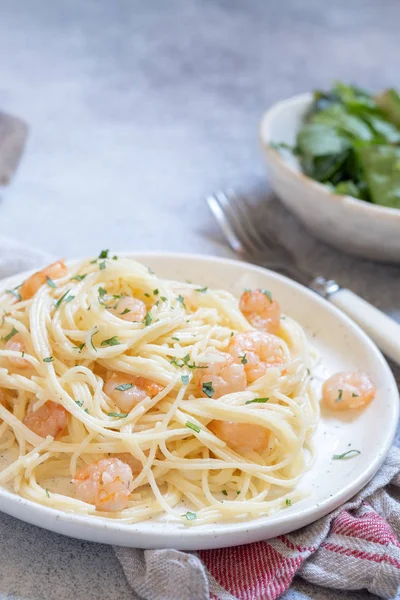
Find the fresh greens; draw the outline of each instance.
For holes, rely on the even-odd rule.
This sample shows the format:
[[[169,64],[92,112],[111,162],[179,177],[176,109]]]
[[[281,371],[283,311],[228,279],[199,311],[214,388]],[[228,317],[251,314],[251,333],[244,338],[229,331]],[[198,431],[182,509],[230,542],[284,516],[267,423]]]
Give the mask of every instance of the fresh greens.
[[[312,105],[297,136],[296,145],[292,150],[297,156],[304,173],[314,179],[325,184],[337,194],[350,196],[384,206],[400,209],[400,93],[393,89],[387,90],[375,97],[370,93],[355,86],[337,82],[330,91],[315,91]],[[272,143],[275,148],[287,148],[286,144]]]

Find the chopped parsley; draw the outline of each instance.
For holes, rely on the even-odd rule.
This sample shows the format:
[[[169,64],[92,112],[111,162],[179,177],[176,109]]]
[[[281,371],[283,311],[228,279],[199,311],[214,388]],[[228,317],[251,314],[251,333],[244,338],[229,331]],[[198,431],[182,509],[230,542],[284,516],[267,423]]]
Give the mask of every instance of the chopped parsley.
[[[252,400],[246,401],[245,404],[258,403],[265,403],[269,401],[269,398],[263,397],[265,398],[256,398]]]
[[[82,400],[75,401],[75,403],[80,407],[82,407],[84,403]]]
[[[144,324],[145,326],[149,326],[152,322],[152,316],[150,312],[147,312],[147,313],[144,320]]]
[[[109,412],[108,415],[110,417],[122,418],[126,418],[127,417],[129,413],[123,413],[113,412]]]
[[[224,490],[226,489],[222,490],[222,494],[225,496],[229,495],[228,494],[226,490]]]
[[[119,391],[125,391],[132,388],[133,386],[133,384],[131,383],[125,383],[115,387],[117,388],[114,388]]]
[[[108,293],[107,292],[103,287],[99,287],[98,290],[99,296],[101,299],[105,297],[104,296]]]
[[[185,426],[189,428],[198,433],[200,433],[201,430],[200,427],[193,423],[189,421],[188,420],[185,424]]]
[[[50,498],[50,494],[48,489],[46,487],[45,489],[46,495],[49,499]]]
[[[150,297],[150,294],[146,292],[145,294],[144,292],[144,296],[148,298]]]
[[[153,295],[158,295],[159,294],[159,290],[158,289],[154,289],[153,291]]]
[[[53,360],[55,359],[51,356],[45,358],[44,357],[43,362],[48,363],[55,361]]]
[[[51,288],[55,288],[58,286],[55,283],[50,277],[46,276],[46,282]]]
[[[118,256],[116,255],[115,254],[112,258],[112,260],[118,260]]]
[[[22,351],[21,353],[22,359],[25,355],[25,351]]]
[[[307,370],[307,374],[310,375],[311,373],[310,369],[309,368],[305,369]]]
[[[189,375],[182,375],[181,378],[183,384],[187,385],[189,383],[190,379]]]
[[[355,397],[359,397],[359,395],[354,393],[352,393],[352,397],[355,398]]]
[[[201,288],[195,289],[196,292],[203,293],[207,292],[208,288],[209,287],[205,287]]]
[[[236,494],[238,495],[242,492],[239,491],[237,491]]]
[[[171,339],[179,342],[180,341],[179,338],[175,337],[171,337]]]
[[[234,336],[234,332],[232,331],[231,330],[230,337],[233,337]]]
[[[188,367],[190,369],[200,369],[207,368],[207,366],[199,366],[194,363],[190,363],[190,355],[188,354],[183,357],[183,358],[181,362],[180,363],[176,357],[174,357],[170,360],[170,364],[172,364],[180,368],[184,366]]]
[[[341,389],[338,390],[338,395],[335,401],[336,402],[340,402],[342,399],[343,390]]]
[[[107,259],[108,257],[109,251],[107,248],[106,250],[102,250],[99,255],[98,258],[99,259]]]
[[[177,297],[178,302],[180,302],[182,304],[183,308],[187,309],[186,308],[185,301],[183,296],[180,293]]]
[[[166,300],[168,299],[164,296],[160,296],[160,299],[164,302],[168,301]]]
[[[72,277],[71,276],[71,280],[81,281],[87,277],[87,274],[78,274]]]
[[[111,346],[120,345],[120,343],[118,340],[117,336],[114,336],[110,338],[102,341],[100,345],[103,347],[106,346]]]
[[[243,356],[239,356],[239,357],[241,360],[241,364],[246,365],[248,361],[246,357],[246,352]]]
[[[67,290],[56,302],[55,304],[55,308],[58,309],[63,301],[71,301],[74,297],[75,296],[70,297],[69,295],[68,297],[69,299],[67,300],[66,298],[70,291],[71,290]]]
[[[122,313],[119,314],[124,315],[132,311],[129,310],[131,309],[126,308]]]
[[[214,389],[212,385],[212,382],[206,382],[202,384],[202,391],[210,398],[212,398],[213,395],[215,390]]]
[[[263,294],[267,296],[271,303],[273,301],[272,296],[272,295],[271,291],[270,291],[266,289],[260,289],[260,290]]]
[[[340,460],[344,459],[346,460],[354,457],[362,453],[358,450],[354,449],[351,450],[350,450],[341,454],[336,454],[331,457],[335,460]]]
[[[99,270],[104,270],[106,268],[106,264],[105,261],[103,261],[99,263]]]
[[[85,345],[85,343],[84,342],[79,345],[75,346],[73,346],[73,349],[78,349],[79,351],[79,353],[81,353]]]
[[[90,341],[93,349],[97,352],[97,350],[93,343],[93,337],[99,332],[98,330],[94,332],[91,336]]]
[[[18,291],[17,291],[20,286],[17,287],[13,289],[9,289],[5,290],[6,293],[10,293],[11,294],[19,301],[21,301],[21,297]]]
[[[292,506],[292,500],[287,498],[285,501],[285,503],[287,507]]]
[[[11,330],[7,335],[3,337],[3,340],[7,342],[8,341],[15,335],[20,332],[13,326]]]
[[[188,510],[185,514],[181,515],[181,516],[186,518],[188,521],[197,519],[197,514],[193,512],[189,511]]]

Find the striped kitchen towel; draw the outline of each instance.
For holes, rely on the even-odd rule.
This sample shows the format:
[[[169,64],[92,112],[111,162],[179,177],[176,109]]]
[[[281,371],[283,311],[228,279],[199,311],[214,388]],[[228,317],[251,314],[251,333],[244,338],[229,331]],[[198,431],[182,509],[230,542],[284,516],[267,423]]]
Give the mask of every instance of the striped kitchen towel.
[[[337,590],[366,590],[382,598],[396,598],[400,582],[400,449],[393,447],[382,468],[367,486],[349,502],[324,518],[295,532],[265,541],[236,547],[188,553],[172,550],[142,550],[114,547],[132,589],[132,598],[150,600],[276,600],[289,588],[296,574],[313,584]]]

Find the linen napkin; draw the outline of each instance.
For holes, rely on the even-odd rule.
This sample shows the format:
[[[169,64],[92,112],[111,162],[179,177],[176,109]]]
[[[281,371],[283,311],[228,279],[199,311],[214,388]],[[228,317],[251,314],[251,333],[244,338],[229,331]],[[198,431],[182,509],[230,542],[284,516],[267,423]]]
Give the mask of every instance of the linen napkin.
[[[269,540],[237,547],[188,553],[175,550],[147,550],[113,547],[132,589],[132,599],[139,600],[274,600],[284,594],[285,600],[299,596],[290,592],[290,587],[294,577],[299,576],[311,584],[335,590],[367,590],[383,599],[396,598],[400,582],[400,449],[394,446],[381,469],[366,487],[349,502],[329,515],[310,525],[295,532]],[[0,279],[24,270],[41,266],[51,261],[51,257],[8,238],[0,236]],[[322,598],[315,586],[315,591],[308,595],[301,594],[301,600]]]

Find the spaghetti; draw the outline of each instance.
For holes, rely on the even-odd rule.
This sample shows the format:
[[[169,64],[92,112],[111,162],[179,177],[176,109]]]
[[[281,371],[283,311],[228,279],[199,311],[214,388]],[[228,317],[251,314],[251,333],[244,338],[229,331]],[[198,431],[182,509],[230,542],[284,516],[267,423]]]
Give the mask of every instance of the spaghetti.
[[[134,523],[160,514],[187,525],[240,520],[271,514],[302,497],[296,485],[313,460],[312,433],[319,417],[318,403],[312,389],[310,371],[314,360],[301,326],[287,316],[277,320],[274,334],[270,320],[254,319],[258,306],[249,304],[247,312],[230,293],[162,279],[142,265],[128,258],[111,258],[103,251],[98,259],[67,268],[60,262],[0,296],[0,337],[0,453],[1,457],[0,484],[29,500],[61,510],[116,519],[126,523]],[[268,291],[260,290],[270,305],[273,301]],[[259,302],[256,295],[248,299]]]

